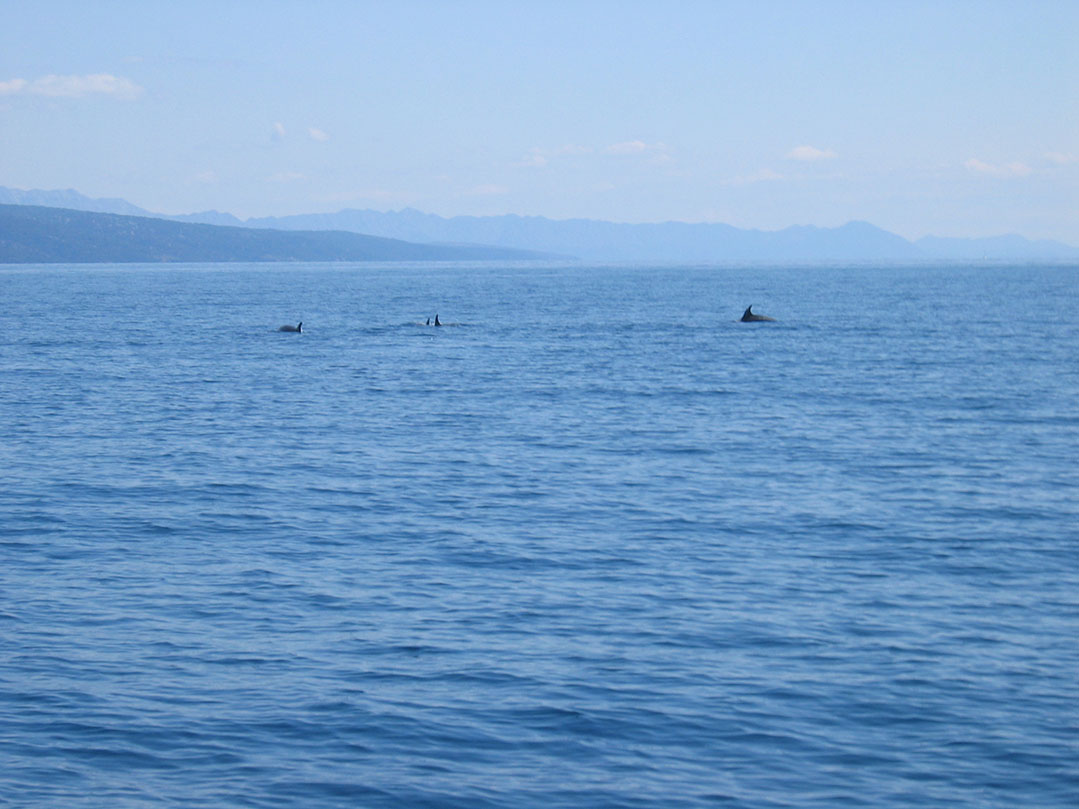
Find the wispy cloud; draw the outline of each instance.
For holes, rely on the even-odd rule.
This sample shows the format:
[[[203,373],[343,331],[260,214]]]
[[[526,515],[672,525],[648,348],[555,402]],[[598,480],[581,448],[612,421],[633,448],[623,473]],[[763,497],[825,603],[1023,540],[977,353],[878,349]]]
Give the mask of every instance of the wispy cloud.
[[[660,142],[650,144],[640,140],[633,140],[612,144],[606,147],[604,151],[609,154],[620,155],[628,155],[666,153],[668,149],[664,143]]]
[[[1014,162],[1006,164],[989,164],[974,157],[964,162],[963,166],[973,173],[1000,178],[1011,178],[1024,177],[1032,173],[1032,168],[1021,162]]]
[[[809,145],[801,145],[790,150],[785,156],[786,159],[807,162],[813,162],[834,159],[838,156],[833,150],[827,149],[822,149]]]
[[[324,131],[317,128],[312,127],[308,129],[309,138],[318,142],[327,142],[331,137]]]
[[[608,154],[625,155],[641,154],[648,150],[648,145],[644,142],[639,140],[635,140],[609,145],[605,150]]]
[[[560,147],[553,148],[533,147],[523,159],[514,165],[521,167],[543,168],[547,166],[551,160],[562,157],[589,154],[594,150],[590,147],[574,144],[567,144]]]
[[[669,153],[667,145],[661,142],[649,143],[639,140],[632,140],[609,145],[603,150],[606,154],[624,157],[638,156],[647,159],[647,163],[662,164],[670,163],[673,159]]]
[[[547,166],[549,162],[549,158],[538,149],[532,149],[523,159],[514,165],[518,167],[533,168],[543,168]]]
[[[280,122],[276,122],[272,125],[271,132],[271,139],[278,142],[283,140],[285,138],[286,132],[284,125]]]
[[[0,95],[34,95],[55,98],[78,98],[92,96],[105,96],[123,100],[134,100],[143,93],[143,88],[128,79],[107,74],[93,74],[84,76],[66,75],[48,75],[30,81],[19,78],[0,81]]]
[[[193,178],[194,181],[201,184],[214,184],[218,182],[218,177],[215,171],[211,170],[207,170],[196,174]]]
[[[1050,152],[1045,154],[1045,159],[1057,165],[1071,165],[1079,163],[1079,155],[1068,153]]]

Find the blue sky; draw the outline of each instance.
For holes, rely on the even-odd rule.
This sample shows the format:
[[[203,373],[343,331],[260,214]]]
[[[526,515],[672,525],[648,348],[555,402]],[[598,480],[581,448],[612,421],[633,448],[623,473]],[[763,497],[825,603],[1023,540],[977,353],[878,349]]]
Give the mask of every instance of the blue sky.
[[[115,196],[165,214],[217,209],[244,217],[365,208],[388,210],[408,206],[443,215],[512,213],[625,221],[713,221],[766,229],[864,219],[908,237],[1019,234],[1079,244],[1079,2],[586,2],[228,2],[57,2],[7,3],[0,28],[0,185],[18,188],[72,188],[91,196]]]

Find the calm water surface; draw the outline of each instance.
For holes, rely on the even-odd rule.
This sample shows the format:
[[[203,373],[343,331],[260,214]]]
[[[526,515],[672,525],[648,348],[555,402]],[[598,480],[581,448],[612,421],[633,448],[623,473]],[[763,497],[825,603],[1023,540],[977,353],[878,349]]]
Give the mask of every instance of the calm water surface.
[[[0,805],[15,807],[296,807],[567,807],[1076,807],[1079,792],[1079,267],[765,268],[424,265],[195,265],[175,267],[0,267]],[[748,303],[778,323],[737,324]],[[274,331],[303,319],[302,335]],[[438,311],[445,328],[423,326]]]

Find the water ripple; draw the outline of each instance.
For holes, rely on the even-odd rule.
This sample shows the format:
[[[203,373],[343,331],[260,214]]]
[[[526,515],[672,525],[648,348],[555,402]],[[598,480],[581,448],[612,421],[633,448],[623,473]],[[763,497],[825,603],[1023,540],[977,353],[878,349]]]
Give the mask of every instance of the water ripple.
[[[634,808],[1069,807],[1079,806],[1079,597],[1077,471],[1075,268],[830,268],[342,267],[297,267],[43,268],[0,273],[10,315],[25,328],[0,332],[0,649],[0,805],[27,808],[290,807]],[[786,316],[776,327],[746,329],[735,321],[749,292]],[[948,323],[919,319],[941,295],[966,302]],[[273,325],[302,308],[302,339],[279,340]],[[460,328],[437,331],[416,325],[436,303]],[[834,303],[854,296],[863,317],[853,322]]]

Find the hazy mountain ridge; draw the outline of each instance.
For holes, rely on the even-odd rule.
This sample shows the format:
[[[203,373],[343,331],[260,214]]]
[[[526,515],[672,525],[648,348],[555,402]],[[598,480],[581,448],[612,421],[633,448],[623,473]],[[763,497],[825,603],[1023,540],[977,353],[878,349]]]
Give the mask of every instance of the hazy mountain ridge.
[[[352,209],[331,213],[240,219],[228,213],[210,211],[174,216],[157,215],[119,199],[91,199],[73,191],[22,191],[0,188],[0,203],[27,204],[143,216],[195,224],[287,231],[340,231],[431,245],[482,245],[517,250],[529,250],[600,261],[685,261],[700,262],[737,260],[811,261],[816,260],[1060,260],[1079,259],[1079,248],[1052,240],[1032,240],[1016,235],[972,239],[928,236],[913,242],[866,222],[851,222],[835,228],[796,225],[777,231],[747,230],[724,224],[675,222],[630,224],[584,219],[554,220],[537,216],[504,215],[483,217],[461,216],[446,218],[408,208],[392,212]]]
[[[90,198],[72,189],[58,190],[25,190],[13,189],[0,186],[0,204],[37,206],[63,208],[95,212],[139,216],[158,216],[122,199],[116,198]]]
[[[410,261],[518,260],[548,257],[527,251],[473,246],[428,245],[341,231],[287,231],[176,222],[164,219],[39,206],[0,204],[0,263],[236,262],[303,261]]]
[[[882,258],[887,259],[916,259],[921,255],[908,241],[866,223],[851,223],[835,229],[795,226],[779,231],[742,230],[729,225],[679,222],[628,224],[582,219],[560,220],[512,215],[444,218],[409,209],[388,213],[349,209],[337,213],[247,220],[247,226],[310,229],[334,228],[418,241],[480,243],[506,247],[527,245],[529,249],[572,255],[582,259],[607,261],[672,260],[703,262],[722,260],[777,260]]]
[[[705,262],[719,260],[849,260],[868,259],[897,260],[970,259],[1079,259],[1079,248],[1051,240],[1031,240],[1015,235],[971,239],[928,236],[913,242],[866,222],[851,222],[836,228],[794,225],[778,231],[744,230],[726,224],[672,222],[640,224],[627,224],[583,219],[553,220],[542,217],[508,215],[485,217],[462,216],[446,218],[408,208],[394,212],[348,209],[335,213],[247,219],[245,226],[287,229],[339,229],[417,241],[478,243],[549,251],[595,260],[676,260]]]

